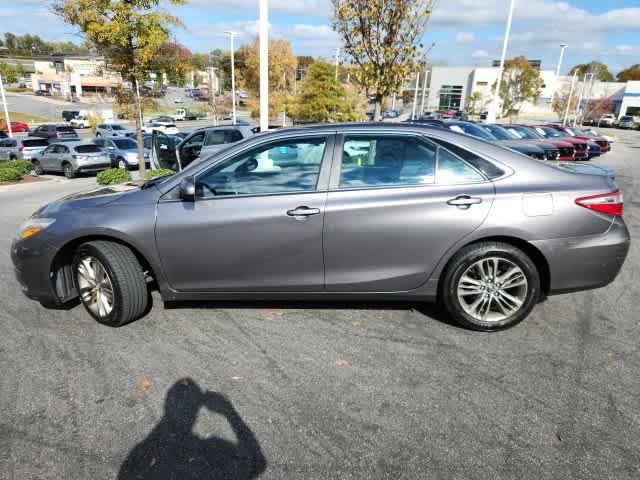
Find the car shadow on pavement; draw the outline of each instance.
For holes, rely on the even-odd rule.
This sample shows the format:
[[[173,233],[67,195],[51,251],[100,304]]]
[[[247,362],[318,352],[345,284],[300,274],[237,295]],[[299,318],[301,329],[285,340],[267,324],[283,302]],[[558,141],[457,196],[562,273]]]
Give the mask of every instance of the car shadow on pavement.
[[[178,381],[170,388],[166,396],[164,416],[145,439],[133,448],[122,465],[117,476],[117,480],[150,479],[166,480],[173,479],[218,479],[241,480],[255,479],[265,471],[267,463],[255,435],[242,419],[229,400],[222,394],[202,390],[193,380],[186,378]],[[193,430],[199,411],[203,408],[214,414],[219,414],[226,419],[236,438],[235,442],[219,437],[213,436],[203,438],[195,434]]]
[[[165,309],[179,309],[183,308],[198,309],[263,309],[296,310],[304,309],[317,310],[380,310],[405,311],[412,310],[439,322],[458,328],[462,328],[459,324],[453,321],[440,305],[436,303],[424,302],[377,301],[373,302],[355,301],[296,301],[249,300],[245,301],[174,301],[164,302]]]

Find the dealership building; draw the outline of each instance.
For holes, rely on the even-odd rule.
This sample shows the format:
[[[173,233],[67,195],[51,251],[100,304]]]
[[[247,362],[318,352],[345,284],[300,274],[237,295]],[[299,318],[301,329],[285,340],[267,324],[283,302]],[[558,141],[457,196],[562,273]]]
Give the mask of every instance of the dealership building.
[[[450,110],[464,110],[471,95],[477,91],[480,95],[479,111],[485,111],[493,100],[493,89],[498,76],[499,67],[456,67],[434,66],[427,72],[426,85],[422,75],[418,87],[418,96],[420,100],[423,92],[425,96],[424,105],[425,111]],[[609,99],[617,116],[628,115],[640,116],[640,81],[632,81],[624,83],[614,82],[588,82],[586,85],[581,81],[576,83],[574,90],[576,95],[582,93],[584,102]],[[552,103],[555,95],[568,92],[573,78],[569,76],[556,76],[555,71],[539,69],[543,82],[541,97],[534,103],[525,103],[520,112],[530,116],[543,118],[555,115],[552,109]],[[541,64],[536,61],[529,61],[535,69]],[[408,86],[413,91],[416,81]]]

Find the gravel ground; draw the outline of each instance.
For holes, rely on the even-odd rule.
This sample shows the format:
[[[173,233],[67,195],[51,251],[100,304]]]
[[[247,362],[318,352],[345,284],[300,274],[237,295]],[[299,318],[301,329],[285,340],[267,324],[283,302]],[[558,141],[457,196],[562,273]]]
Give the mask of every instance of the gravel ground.
[[[635,241],[619,279],[602,290],[555,297],[538,306],[529,319],[511,330],[493,334],[471,333],[445,322],[436,308],[410,305],[181,304],[165,308],[157,295],[150,315],[123,328],[113,329],[96,324],[80,307],[67,311],[46,310],[23,296],[13,274],[8,246],[21,221],[43,203],[94,184],[92,177],[68,180],[55,176],[55,181],[0,189],[0,479],[258,478],[521,479],[640,479],[639,339],[640,253]],[[592,162],[615,168],[625,193],[625,217],[634,238],[640,233],[640,132],[619,132],[613,152]]]

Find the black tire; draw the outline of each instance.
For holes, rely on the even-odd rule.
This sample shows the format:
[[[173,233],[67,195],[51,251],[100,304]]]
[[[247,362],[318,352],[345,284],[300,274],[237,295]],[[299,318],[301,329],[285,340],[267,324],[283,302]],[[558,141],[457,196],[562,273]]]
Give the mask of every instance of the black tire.
[[[498,242],[479,242],[465,247],[455,254],[449,262],[443,275],[440,287],[439,300],[454,321],[467,328],[480,331],[495,331],[509,328],[519,323],[527,317],[541,297],[540,275],[537,268],[529,256],[519,249],[509,244]],[[468,268],[480,260],[492,257],[503,259],[516,265],[523,273],[527,282],[526,294],[519,309],[512,314],[503,319],[494,321],[483,321],[467,313],[458,297],[458,285],[461,278]]]
[[[9,160],[12,161],[16,161],[17,159],[18,158],[14,155],[10,155]]]
[[[121,157],[118,157],[115,162],[115,168],[121,168],[125,170],[128,170],[128,165],[125,159]],[[124,166],[122,168],[121,165],[120,167],[121,161]]]
[[[97,134],[96,132],[96,138],[98,138],[102,136],[102,134],[98,132]]]
[[[37,160],[33,160],[32,163],[32,168],[36,175],[42,175],[44,174],[44,170],[41,165],[41,163]]]
[[[133,252],[127,247],[114,242],[104,241],[95,241],[83,244],[78,248],[73,260],[73,268],[75,285],[78,286],[78,266],[82,259],[88,256],[93,257],[99,261],[106,271],[113,288],[113,305],[109,315],[101,316],[92,311],[81,295],[81,301],[91,316],[100,323],[114,327],[118,327],[140,318],[146,313],[150,294],[145,280],[145,276],[142,267]]]
[[[76,173],[73,169],[73,167],[70,163],[66,162],[62,165],[63,169],[63,172],[66,178],[71,179],[75,178],[76,177]]]

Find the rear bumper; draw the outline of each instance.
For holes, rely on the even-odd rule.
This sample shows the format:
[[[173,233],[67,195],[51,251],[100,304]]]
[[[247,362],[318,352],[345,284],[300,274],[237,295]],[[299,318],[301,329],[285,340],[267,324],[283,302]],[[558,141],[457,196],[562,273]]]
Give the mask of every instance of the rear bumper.
[[[106,169],[111,168],[111,163],[109,162],[103,162],[99,163],[94,163],[78,165],[77,169],[75,170],[78,172],[89,172],[102,170]]]
[[[550,272],[550,294],[556,294],[604,287],[614,281],[622,267],[626,258],[630,245],[630,237],[627,228],[622,219],[616,219],[606,233],[602,235],[564,238],[530,242],[542,252],[548,261]]]

